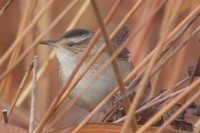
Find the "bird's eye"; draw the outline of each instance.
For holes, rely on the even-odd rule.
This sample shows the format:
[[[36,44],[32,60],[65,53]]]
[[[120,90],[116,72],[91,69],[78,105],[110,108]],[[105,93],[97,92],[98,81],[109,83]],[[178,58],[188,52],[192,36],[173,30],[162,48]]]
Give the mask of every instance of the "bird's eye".
[[[75,44],[73,42],[69,42],[68,45],[70,47],[71,47]]]

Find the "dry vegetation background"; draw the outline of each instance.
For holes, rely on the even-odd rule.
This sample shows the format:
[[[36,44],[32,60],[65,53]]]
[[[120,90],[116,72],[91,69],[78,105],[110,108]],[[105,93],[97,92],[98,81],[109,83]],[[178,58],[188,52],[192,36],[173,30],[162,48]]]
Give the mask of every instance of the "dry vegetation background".
[[[62,87],[58,78],[58,63],[53,53],[53,48],[45,46],[38,45],[39,41],[45,38],[56,38],[66,30],[76,27],[83,28],[87,28],[95,31],[99,28],[92,5],[89,0],[0,0],[0,9],[3,9],[7,2],[11,1],[7,8],[0,13],[0,103],[0,109],[8,108],[9,112],[12,104],[17,102],[9,118],[9,123],[28,130],[29,126],[29,119],[31,104],[32,71],[21,88],[20,85],[25,74],[29,69],[33,59],[34,55],[38,55],[39,59],[38,68],[37,88],[36,89],[35,127],[40,125],[44,128],[43,132],[48,132],[53,129],[58,129],[62,127],[70,127],[74,124],[77,124],[85,118],[89,113],[77,107],[73,107],[68,113],[65,108],[69,103],[64,102],[59,109],[52,114],[50,119],[45,126],[40,123],[45,116],[50,105]],[[123,21],[125,21],[128,14],[134,10],[129,19],[124,24],[129,25],[130,29],[130,37],[126,43],[131,54],[131,59],[136,69],[134,73],[139,74],[147,65],[149,71],[151,66],[146,64],[141,65],[147,58],[150,52],[162,45],[165,46],[169,40],[172,40],[183,27],[178,28],[179,23],[187,24],[192,18],[188,15],[197,16],[191,25],[178,39],[162,58],[153,64],[157,64],[161,62],[173,52],[173,50],[183,43],[186,38],[199,26],[200,22],[198,14],[200,14],[200,4],[199,0],[96,0],[102,17],[103,18],[107,17],[113,6],[116,5],[116,10],[111,14],[112,18],[106,26],[110,34]],[[177,52],[169,62],[165,63],[163,68],[152,77],[144,81],[151,80],[152,97],[155,97],[162,90],[167,90],[174,87],[174,85],[188,76],[188,66],[196,65],[200,57],[200,35],[198,31],[181,50]],[[194,79],[190,83],[186,82],[179,87],[180,90],[187,86],[192,87],[196,88],[188,92],[187,100],[199,92],[200,86],[199,79],[196,75]],[[191,122],[197,130],[200,126],[198,116],[190,116],[186,119]],[[111,132],[119,132],[121,125],[116,125],[116,127],[111,126]],[[174,97],[169,99],[168,104],[172,101],[186,91],[183,91]],[[78,120],[73,118],[81,114],[85,115]],[[62,12],[64,14],[60,20],[56,20]],[[64,112],[65,115],[58,119],[59,114]],[[122,124],[125,132],[128,126]],[[185,103],[184,98],[180,102],[176,101],[176,103]],[[100,122],[98,117],[92,121]],[[107,129],[110,124],[101,127]],[[163,129],[167,132],[172,132],[171,130]],[[194,101],[199,104],[198,98]],[[175,33],[170,33],[177,28]],[[2,129],[7,130],[3,125]],[[168,95],[175,91],[172,90]],[[19,97],[16,97],[19,91]],[[132,117],[129,112],[128,116]],[[200,69],[199,65],[196,69]],[[87,128],[95,128],[91,126]],[[162,48],[158,51],[162,51],[163,47]],[[90,132],[85,129],[85,132]],[[148,73],[146,73],[148,78]]]

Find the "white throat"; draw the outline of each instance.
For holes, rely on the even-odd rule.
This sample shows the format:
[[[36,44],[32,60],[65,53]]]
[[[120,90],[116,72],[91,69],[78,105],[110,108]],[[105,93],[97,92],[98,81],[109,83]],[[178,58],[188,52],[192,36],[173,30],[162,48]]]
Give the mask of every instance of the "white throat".
[[[59,48],[55,48],[56,55],[60,65],[60,70],[59,68],[60,73],[59,71],[62,81],[63,82],[65,82],[67,78],[68,78],[76,64],[77,60],[76,60],[78,56],[70,51],[63,49]]]

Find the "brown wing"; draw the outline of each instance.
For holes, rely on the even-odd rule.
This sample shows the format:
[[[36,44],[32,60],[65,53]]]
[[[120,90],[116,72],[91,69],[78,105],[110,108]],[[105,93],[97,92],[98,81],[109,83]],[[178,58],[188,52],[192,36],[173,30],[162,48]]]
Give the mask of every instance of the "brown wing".
[[[124,43],[124,41],[128,38],[129,32],[129,27],[127,26],[126,26],[122,27],[122,28],[115,36],[112,40],[113,45],[115,49],[117,48]],[[128,60],[129,58],[129,54],[130,54],[127,48],[123,49],[119,55],[117,57],[124,60]]]
[[[122,28],[115,36],[112,40],[113,45],[114,49],[116,49],[125,42],[126,38],[127,39],[129,35],[129,27],[127,26],[123,26]],[[133,68],[133,64],[129,62],[130,53],[127,48],[125,48],[118,54],[117,59],[118,60],[128,61],[130,64],[131,68]]]

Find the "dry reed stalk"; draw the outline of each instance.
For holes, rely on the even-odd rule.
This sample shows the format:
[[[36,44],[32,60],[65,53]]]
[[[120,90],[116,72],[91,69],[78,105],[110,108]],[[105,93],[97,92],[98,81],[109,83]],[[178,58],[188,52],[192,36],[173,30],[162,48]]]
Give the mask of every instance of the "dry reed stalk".
[[[182,108],[180,108],[166,121],[165,122],[158,130],[157,133],[159,133],[165,129],[167,125],[168,125],[181,113],[190,105],[200,96],[200,91],[197,91],[193,96],[186,101],[185,99],[185,103],[180,107]],[[191,75],[189,84],[191,84],[193,82],[194,76],[197,71],[198,67],[200,67],[200,56],[198,60],[198,61],[194,70],[193,69],[192,75]],[[188,95],[187,93],[186,98]]]
[[[67,31],[74,28],[77,23],[80,19],[80,18],[89,6],[90,2],[91,1],[86,0],[82,5],[78,12],[76,13],[73,19],[69,25],[66,30]]]
[[[82,15],[89,5],[89,1],[86,1],[79,10],[75,16],[72,20],[68,27],[67,27],[66,31],[67,31],[73,28],[79,20]],[[50,54],[49,58],[43,63],[38,72],[38,80],[39,80],[47,69],[47,68],[52,60],[55,58],[55,53],[53,50]],[[21,99],[19,99],[19,103],[18,101],[17,106],[21,105],[22,103],[28,95],[30,93],[31,83],[29,83],[26,88],[24,92],[22,94]]]
[[[180,53],[181,54],[178,54],[176,59],[172,62],[169,63],[171,64],[168,64],[170,70],[170,66],[174,65],[172,66],[175,68],[179,68],[177,69],[173,69],[169,71],[169,73],[172,78],[170,78],[166,81],[168,81],[167,84],[169,86],[174,84],[172,83],[175,83],[179,76],[180,78],[182,70],[183,69],[181,69],[185,62],[183,61],[187,59],[188,53],[189,51],[190,53],[189,49],[190,47],[188,46],[184,48]],[[184,10],[184,5],[188,4],[187,5],[188,10],[187,8],[187,10],[191,12],[191,11],[199,5],[199,4],[196,0],[196,4],[194,0],[194,3],[189,3],[191,2],[184,1],[182,8],[183,12]],[[185,34],[182,38],[184,39],[187,34],[189,34],[190,33],[192,29],[189,29],[189,31],[187,31],[186,35]]]
[[[71,2],[62,12],[62,13],[59,14],[54,21],[50,24],[48,28],[46,28],[46,30],[41,33],[29,47],[25,50],[14,64],[0,76],[0,81],[16,67],[26,56],[33,48],[37,46],[39,41],[54,27],[55,27],[58,22],[67,14],[65,13],[68,13],[71,8],[79,1],[77,0],[75,0]],[[29,26],[30,28],[31,23]],[[42,11],[44,9],[43,7]],[[11,48],[13,46],[12,44]],[[6,55],[6,54],[7,53],[3,54]],[[2,59],[4,59],[3,56]]]
[[[185,24],[189,22],[188,21],[198,13],[200,9],[200,6],[198,6],[191,12],[193,13],[191,13],[187,16],[188,17],[184,19],[178,26],[174,28],[174,30],[168,35],[167,40],[171,40],[169,39],[176,35],[177,32],[181,29],[182,29],[182,26],[183,28]],[[153,53],[156,49],[156,48],[141,62],[138,66],[142,65],[141,66],[145,65],[146,62],[147,64],[147,62],[151,57]],[[135,71],[139,68],[141,67],[137,67],[135,68],[136,70]],[[136,73],[135,74],[137,73],[133,71],[132,73]],[[167,45],[166,49],[168,47]]]
[[[109,55],[112,55],[113,53],[113,49],[111,41],[108,36],[108,34],[105,26],[102,20],[101,14],[100,13],[99,8],[95,0],[93,0],[91,1],[93,8],[93,9],[95,13],[95,15],[101,29],[101,31],[105,40],[107,50],[108,50]],[[114,71],[115,76],[117,80],[119,88],[122,94],[127,95],[127,93],[125,89],[125,84],[124,86],[123,80],[121,76],[119,67],[115,59],[114,61],[113,59],[112,63],[112,67]],[[122,100],[125,108],[126,113],[127,112],[129,107],[130,102],[128,98],[129,97],[126,97]]]
[[[107,103],[118,90],[118,88],[116,88],[99,104],[81,123],[75,128],[75,132],[76,132],[87,123],[88,120],[91,119],[92,116],[106,103]],[[198,12],[200,10],[200,6],[196,7],[180,24],[167,36],[167,40],[169,40],[174,36],[176,35],[178,31],[182,29],[185,25],[186,24],[188,23],[190,19],[194,17]],[[151,57],[153,53],[156,50],[154,49],[139,65],[135,67],[133,71],[125,78],[125,82],[127,82],[131,80],[134,76],[148,61]],[[115,52],[111,59],[107,60],[107,62],[103,65],[105,65],[104,67],[110,63],[112,59],[116,58],[115,57],[119,52],[119,50]],[[128,38],[127,43],[129,40]]]
[[[51,79],[49,75],[47,74],[50,69],[49,68],[46,68],[45,72],[47,72],[46,74],[42,75],[42,78],[39,78],[39,69],[44,62],[45,63],[48,59],[46,58],[49,56],[51,47],[43,47],[39,45],[37,46],[30,55],[23,60],[25,60],[25,64],[24,64],[25,66],[28,59],[36,54],[39,55],[40,65],[40,67],[38,68],[37,77],[38,88],[42,88],[37,91],[37,100],[41,100],[39,99],[42,98],[42,102],[37,102],[37,108],[39,108],[40,109],[36,111],[37,116],[41,116],[45,113],[48,106],[49,102],[50,99],[49,94],[51,94],[51,90],[48,89],[51,87],[50,82],[51,84]],[[33,38],[30,38],[30,40],[27,36],[26,42],[27,40],[26,44],[30,44],[29,43],[34,41],[34,39],[35,31],[37,35],[42,32],[48,27],[52,20],[51,18],[53,18],[52,12],[51,12],[54,6],[53,4],[43,15],[43,16],[38,22],[35,26],[35,27],[32,34]],[[22,103],[26,103],[24,102],[30,98],[27,98],[29,96],[30,97],[31,95],[30,90],[31,92],[32,81],[30,80],[27,84],[20,97],[17,103],[17,105],[18,105],[24,95],[24,92],[28,90],[25,89],[28,89],[29,91],[28,95],[27,95],[26,100]],[[45,0],[39,0],[38,2],[37,0],[37,5],[35,9],[35,11],[40,10],[45,5],[47,1]],[[54,32],[50,32],[45,35],[45,38],[49,38],[53,33]],[[30,86],[30,88],[27,88],[27,86]]]
[[[196,33],[193,34],[183,41],[183,43],[182,43],[175,48],[170,54],[169,52],[169,55],[160,62],[155,68],[152,72],[152,76],[153,75],[158,72],[159,69],[164,66],[165,63],[166,65],[166,61],[167,62],[177,54],[188,42]]]
[[[169,19],[168,24],[164,26],[163,24],[163,27],[165,27],[163,32],[161,32],[161,37],[168,35],[167,34],[167,32],[171,31],[172,27],[173,29],[174,24],[179,12],[181,5],[183,1],[184,0],[180,0],[177,2],[175,2],[176,7],[171,16],[170,18],[169,16]],[[157,88],[156,86],[152,86],[150,93],[148,98],[151,99],[155,94],[156,90],[157,91],[156,87]]]
[[[28,75],[29,76],[31,71],[33,67],[33,66],[32,62],[31,65],[29,67],[22,80],[19,87],[18,88],[14,98],[10,106],[8,113],[8,121],[10,118],[13,110],[20,95],[24,86],[27,79],[28,79]]]
[[[136,42],[134,42],[136,45],[133,51],[132,56],[132,60],[133,64],[137,64],[139,59],[139,55],[142,51],[142,49],[144,46],[147,38],[149,34],[153,24],[154,18],[153,16],[151,20],[149,20],[148,24],[146,24],[144,28],[138,36],[140,36],[136,38]],[[152,14],[154,9],[159,5],[159,0],[155,0],[152,4],[151,3],[151,2],[150,0],[148,4],[151,4],[150,9],[146,10],[144,14],[143,12],[143,16],[140,21],[142,22],[147,15],[148,17],[148,14]]]
[[[8,8],[14,1],[15,0],[8,0],[5,4],[1,9],[0,12],[0,16],[2,16]]]
[[[165,72],[168,73],[168,75],[172,78],[168,79],[167,77],[165,79],[162,80],[167,81],[165,82],[165,86],[167,86],[167,88],[168,88],[173,85],[176,82],[176,79],[178,75],[175,74],[179,73],[179,70],[181,70],[180,68],[179,70],[173,69],[173,70],[170,70],[170,69],[165,69],[166,70]],[[180,13],[179,13],[179,17],[181,15],[181,12],[182,10],[181,9],[183,8],[183,5],[185,3],[185,1],[182,2],[182,0],[179,2],[179,1],[171,1],[171,4],[169,6],[171,7],[169,10],[172,10],[173,5],[177,5],[178,2],[178,7],[177,8],[180,8],[180,11],[179,11]],[[171,61],[167,64],[166,68],[169,68],[174,65],[175,59],[173,61]],[[176,18],[176,20],[173,22],[173,25],[175,25],[175,23],[177,21],[177,18]],[[180,60],[176,63],[176,65],[180,62],[182,62]],[[168,18],[172,13],[170,13],[168,14]],[[166,30],[164,28],[162,28],[162,30]],[[179,4],[181,4],[180,7],[179,7]],[[174,68],[178,68],[176,66]],[[164,27],[164,24],[163,24],[163,27]],[[164,73],[164,72],[161,72],[161,73]],[[181,1],[182,3],[180,3]],[[176,7],[174,9],[176,9]],[[178,17],[178,14],[177,17]],[[161,77],[161,74],[160,77]],[[175,13],[176,13],[176,12]]]
[[[183,92],[185,89],[181,89],[183,90],[179,90],[172,93],[166,96],[152,102],[147,103],[143,106],[139,108],[136,110],[134,115],[135,115],[139,114],[148,109],[163,102],[172,98]],[[124,121],[127,117],[127,115],[115,121],[114,123],[120,123]]]
[[[188,100],[188,101],[184,103],[181,107],[182,108],[180,108],[175,112],[177,113],[175,113],[171,116],[170,117],[166,122],[165,120],[165,122],[156,132],[156,133],[160,133],[175,119],[176,119],[177,116],[181,113],[190,105],[200,96],[200,91],[196,91],[198,92],[196,93],[189,99]]]
[[[123,133],[128,132],[130,125],[131,121],[135,121],[136,123],[135,116],[134,118],[135,111],[137,107],[144,92],[145,87],[150,78],[151,71],[152,71],[154,66],[156,63],[158,56],[159,58],[159,53],[162,49],[165,43],[167,37],[167,33],[168,35],[170,25],[167,25],[168,29],[167,27],[168,31],[167,29],[165,33],[161,38],[157,46],[157,48],[152,57],[152,58],[149,63],[146,71],[140,83],[139,84],[139,88],[134,98],[127,115],[127,118],[124,123],[122,127],[120,132]],[[152,89],[150,93],[150,98],[153,94],[152,93],[154,92],[152,87]],[[133,131],[136,131],[137,129],[136,125],[133,129]]]
[[[169,59],[173,57],[175,55],[176,55],[177,52],[182,48],[183,48],[184,44],[185,46],[187,42],[188,44],[188,42],[194,35],[200,31],[200,26],[189,36],[187,36],[189,37],[185,39],[182,44],[177,47],[167,58],[162,61],[163,62],[169,61]],[[163,64],[162,62],[159,66],[161,66],[162,63],[163,66]],[[190,79],[191,79],[191,78],[190,77]],[[186,94],[186,96],[187,96],[187,95]]]
[[[12,111],[10,119],[11,120],[7,119],[13,123],[16,123],[20,125],[24,126],[28,125],[26,124],[29,123],[29,114],[28,110],[22,109],[24,108],[16,107],[15,106],[13,113]],[[0,99],[0,108],[3,109],[4,107],[8,107],[9,105],[7,102],[7,101]],[[36,116],[36,122],[39,120],[40,116]],[[8,111],[9,113],[9,110]]]
[[[35,6],[36,0],[32,0],[34,1],[26,1],[25,6],[25,10],[22,15],[22,17],[19,28],[17,35],[17,37],[20,36],[20,35],[27,26],[29,21],[31,20],[32,13]],[[10,89],[12,88],[8,86],[11,84],[13,84],[13,80],[12,75],[8,75],[1,83],[0,91],[3,92],[5,89],[8,95],[9,93],[10,95]],[[22,47],[23,39],[18,45],[14,51],[13,51],[7,66],[7,69],[13,64],[19,55]],[[6,95],[5,92],[4,95]]]
[[[182,51],[180,51],[180,52],[174,60],[176,61],[173,61],[178,63],[174,64],[174,68],[180,68],[184,65],[184,61],[187,55],[187,54],[189,51],[188,52],[189,45],[185,47],[184,47]],[[170,79],[169,79],[167,84],[169,85],[167,86],[170,86],[174,84],[174,81],[175,83],[180,75],[181,71],[181,69],[176,70],[178,69],[174,70],[173,69],[170,75],[172,75]],[[190,32],[191,34],[192,28],[192,27],[185,33],[187,34],[184,34],[182,38],[186,38],[186,37]],[[172,64],[171,62],[170,64]]]
[[[51,5],[55,0],[51,0],[49,1],[48,1],[44,7],[40,10],[36,16],[30,23],[26,29],[25,28],[22,34],[21,32],[21,35],[16,38],[13,44],[9,48],[3,55],[0,59],[0,66],[1,68],[3,64],[6,60],[11,54],[19,44],[20,42],[27,34],[33,27],[41,17],[43,14]],[[4,74],[5,75],[0,77],[0,81],[5,77],[3,76],[7,76]]]
[[[160,32],[161,36],[165,33],[163,32],[166,31],[166,26],[168,22],[171,25],[169,30],[171,31],[175,24],[175,23],[180,11],[182,3],[183,3],[183,0],[178,0],[180,1],[168,1],[164,16],[164,19],[162,23],[161,30]],[[155,93],[156,92],[156,88],[158,88],[158,83],[160,82],[158,82],[161,76],[161,73],[163,72],[158,72],[155,76],[153,81],[151,85],[152,88],[151,93],[149,97],[149,99],[151,99]],[[173,8],[174,7],[176,8]]]
[[[162,36],[166,29],[165,24],[166,26],[169,21],[170,17],[173,13],[173,12],[175,9],[174,8],[178,1],[168,0],[166,3],[165,8],[163,12],[164,12],[162,16],[162,19],[160,29],[159,31],[161,36]]]
[[[104,22],[105,22],[106,25],[110,22],[112,18],[115,14],[115,13],[119,7],[122,1],[121,0],[117,0],[114,4],[112,8],[109,12],[105,18]],[[59,113],[57,117],[55,117],[55,119],[51,122],[53,122],[52,125],[54,125],[58,120],[62,118],[65,113],[68,112],[76,101],[78,99],[75,99],[69,103],[67,107],[65,107],[65,111]],[[84,53],[88,54],[93,46],[94,46],[95,42],[96,42],[100,35],[100,29],[98,29],[95,33],[93,37],[89,43],[87,48],[85,52]],[[86,70],[85,68],[73,82],[72,80],[72,82],[67,90],[72,90],[81,79],[90,67],[86,67]],[[68,94],[65,92],[62,97],[64,98],[67,97]],[[62,99],[61,99],[58,104],[58,105],[62,103]]]
[[[47,69],[47,68],[51,62],[54,58],[55,57],[55,53],[56,52],[52,51],[49,57],[42,65],[39,69],[37,75],[37,80],[41,80],[40,79],[44,73]],[[16,104],[16,106],[20,106],[24,101],[30,92],[31,90],[31,81],[29,81],[21,95]]]
[[[36,103],[36,94],[37,82],[37,78],[38,62],[38,56],[34,56],[33,63],[33,79],[32,84],[31,99],[31,105],[30,114],[29,129],[29,133],[32,133],[34,129],[35,125],[35,119]]]
[[[164,92],[150,101],[136,110],[135,112],[135,116],[136,115],[154,106],[167,100],[171,98],[184,91],[184,89],[179,89],[181,90],[174,91],[169,94],[168,95],[169,91],[169,90],[173,90],[179,87],[184,83],[188,81],[190,78],[191,77],[187,77],[185,78],[179,82],[173,87]],[[124,121],[127,116],[127,115],[113,122],[115,123],[119,123],[123,121]]]
[[[4,123],[6,123],[7,125],[8,121],[8,114],[7,116],[8,110],[7,109],[3,109],[2,111]]]
[[[165,47],[160,54],[158,61],[159,59],[160,61],[160,57],[161,59],[163,55],[164,56],[167,51],[171,48],[176,40],[178,40],[179,37],[192,25],[194,21],[198,18],[199,14],[195,14],[192,18],[190,18],[189,22],[184,25],[185,26],[181,28],[183,29],[179,29],[181,30],[175,35],[175,37],[168,41],[166,45],[165,46]],[[143,71],[138,74],[136,78],[131,82],[128,88],[133,88],[139,83],[143,75],[146,70],[146,69],[147,68],[143,69]],[[155,68],[152,73],[151,76],[151,77],[155,75],[164,65],[171,57],[167,56],[169,57],[165,58],[165,60],[161,60]],[[136,91],[133,89],[132,89],[132,91]],[[183,47],[185,45],[184,43]],[[181,46],[180,48],[182,48]],[[172,56],[174,56],[173,54]]]
[[[185,89],[185,91],[178,95],[172,102],[168,103],[168,105],[167,105],[155,115],[140,128],[136,133],[141,133],[143,132],[149,127],[156,121],[165,113],[172,107],[180,100],[185,97],[188,93],[195,89],[195,86],[196,88],[199,84],[200,86],[200,80],[199,80],[195,81],[195,82],[191,84],[192,85],[186,88],[188,89]],[[181,109],[185,109],[185,103],[182,107],[184,107],[184,108],[179,108],[182,110],[176,111],[179,113],[183,110]],[[193,102],[195,100],[193,96],[192,100]],[[197,97],[197,95],[195,95],[195,99]],[[197,92],[198,96],[200,95],[199,93],[198,93]],[[189,102],[187,104],[190,102],[191,102],[191,100],[189,100]],[[186,107],[187,106],[189,105],[186,105]],[[176,113],[175,115],[177,115]]]
[[[180,10],[184,1],[182,0],[177,1],[169,0],[167,3],[167,5],[164,16],[164,19],[162,23],[161,29],[160,33],[161,31],[161,36],[163,36],[165,31],[167,30],[166,27],[166,25],[170,24],[171,25],[169,30],[173,30],[172,29],[175,25],[176,19],[174,18],[177,18],[180,13]]]
[[[193,35],[188,37],[188,38],[183,41],[183,43],[181,43],[181,44],[176,47],[178,48],[173,49],[175,50],[171,52],[168,56],[169,57],[164,58],[155,69],[158,69],[158,67],[159,67],[164,65],[164,61],[165,62],[169,61],[169,59],[176,55],[186,44],[192,37],[192,36],[196,35],[194,33]],[[200,14],[198,15],[196,16],[198,17]],[[156,71],[158,70],[154,70]]]
[[[150,126],[161,116],[165,113],[173,106],[179,101],[183,98],[196,87],[200,84],[200,80],[197,80],[188,87],[186,88],[188,89],[179,95],[171,102],[167,105],[155,115],[140,128],[137,132],[140,133],[147,129]],[[185,39],[183,43],[187,43],[194,35],[200,31],[200,26],[197,27],[199,28],[197,28],[189,35],[187,39]]]
[[[18,88],[14,98],[12,101],[12,102],[8,110],[8,122],[11,118],[11,115],[15,115],[14,116],[18,115],[18,118],[24,122],[28,122],[28,115],[26,112],[25,114],[27,114],[25,117],[24,114],[25,113],[21,110],[17,109],[14,109],[17,111],[13,112],[13,111],[20,96],[23,88],[24,88],[25,82],[27,81],[30,74],[33,68],[33,62],[32,62],[29,67],[24,76],[21,82],[19,87]],[[2,105],[2,103],[6,104],[6,102],[4,101],[2,102],[0,102]],[[37,119],[38,121],[38,116]]]
[[[170,91],[174,91],[173,92],[179,87],[190,80],[190,77],[189,76],[185,78],[173,86],[173,87],[166,89],[166,91],[165,91],[151,100],[150,102],[151,102],[155,101],[159,99],[165,95],[169,94],[167,93],[173,93]]]

